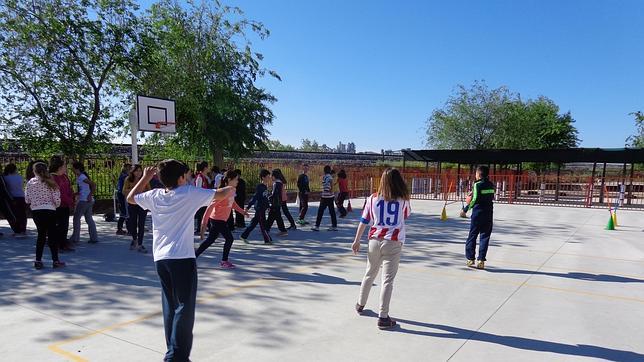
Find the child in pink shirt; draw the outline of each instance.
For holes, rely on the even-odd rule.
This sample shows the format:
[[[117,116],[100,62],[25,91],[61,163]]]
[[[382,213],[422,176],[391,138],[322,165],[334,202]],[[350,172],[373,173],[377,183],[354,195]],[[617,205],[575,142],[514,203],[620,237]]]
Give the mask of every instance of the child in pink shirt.
[[[210,220],[211,225],[208,237],[205,241],[201,243],[196,252],[197,258],[213,243],[220,234],[225,238],[225,241],[222,260],[220,266],[225,269],[231,269],[236,267],[232,263],[228,261],[229,254],[234,240],[227,222],[231,214],[232,209],[248,217],[248,212],[241,208],[235,201],[235,193],[231,193],[229,196],[221,200],[213,201],[207,209],[203,217],[201,224],[201,238],[203,241],[205,230]],[[230,186],[236,188],[240,176],[234,171],[228,171],[221,183],[220,187]]]

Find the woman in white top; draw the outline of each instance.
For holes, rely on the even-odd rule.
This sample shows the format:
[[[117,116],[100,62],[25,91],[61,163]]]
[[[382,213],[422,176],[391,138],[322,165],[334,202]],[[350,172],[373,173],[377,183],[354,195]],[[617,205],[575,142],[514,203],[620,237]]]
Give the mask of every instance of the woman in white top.
[[[47,238],[53,261],[53,268],[65,267],[65,263],[59,260],[58,253],[58,246],[60,241],[56,240],[55,223],[55,219],[56,208],[61,204],[60,191],[58,185],[49,174],[47,164],[40,162],[33,164],[33,169],[35,177],[29,180],[26,186],[25,195],[25,202],[30,205],[32,212],[33,219],[36,225],[38,233],[36,249],[36,260],[33,265],[37,269],[43,269],[42,256]]]
[[[97,229],[93,217],[94,194],[96,185],[89,178],[82,163],[77,161],[72,164],[73,171],[76,176],[76,180],[78,188],[77,201],[75,208],[73,220],[73,234],[69,240],[77,244],[80,240],[80,220],[83,215],[88,226],[90,237],[89,243],[94,243],[98,242]]]

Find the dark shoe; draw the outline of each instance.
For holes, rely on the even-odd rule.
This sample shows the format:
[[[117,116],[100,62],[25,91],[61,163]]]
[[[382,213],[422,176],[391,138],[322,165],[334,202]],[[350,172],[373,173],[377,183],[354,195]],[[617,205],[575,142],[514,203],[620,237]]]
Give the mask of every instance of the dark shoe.
[[[357,312],[359,315],[363,315],[364,306],[362,306],[356,303],[355,308]]]
[[[53,263],[53,267],[54,269],[59,268],[65,267],[66,265],[67,264],[61,261],[54,261]]]
[[[146,253],[148,252],[146,248],[142,245],[139,245],[137,249],[138,252],[141,253]]]
[[[396,321],[392,319],[389,317],[385,318],[379,318],[378,323],[378,328],[382,330],[390,329],[394,327],[396,325]]]
[[[117,230],[116,233],[116,235],[127,235],[128,233],[127,231],[121,230]]]
[[[38,270],[43,269],[44,265],[43,265],[42,261],[35,261],[34,264],[35,269],[37,269]]]
[[[271,241],[266,241],[268,242],[264,242],[264,245],[273,245],[273,242]]]
[[[295,225],[291,225],[291,226],[286,229],[288,230],[296,230],[297,228]]]
[[[87,242],[90,244],[94,244],[98,243],[98,240],[91,240]]]

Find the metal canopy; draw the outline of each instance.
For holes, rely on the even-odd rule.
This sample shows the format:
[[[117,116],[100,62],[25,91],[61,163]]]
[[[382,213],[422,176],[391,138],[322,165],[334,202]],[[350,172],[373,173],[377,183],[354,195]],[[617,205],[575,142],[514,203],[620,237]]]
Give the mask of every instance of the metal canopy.
[[[644,149],[612,149],[590,148],[571,148],[573,149],[517,150],[403,150],[404,160],[409,160],[427,162],[444,162],[466,164],[516,164],[526,162],[533,162],[572,163],[576,162],[607,163],[644,163]]]

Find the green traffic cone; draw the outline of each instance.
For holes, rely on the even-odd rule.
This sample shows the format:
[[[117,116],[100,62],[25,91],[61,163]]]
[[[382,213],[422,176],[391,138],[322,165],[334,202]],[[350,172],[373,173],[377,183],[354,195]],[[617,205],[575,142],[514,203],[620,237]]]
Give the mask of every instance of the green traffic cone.
[[[608,223],[605,229],[606,230],[615,230],[615,227],[613,217],[611,213],[611,217],[610,215]]]

